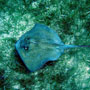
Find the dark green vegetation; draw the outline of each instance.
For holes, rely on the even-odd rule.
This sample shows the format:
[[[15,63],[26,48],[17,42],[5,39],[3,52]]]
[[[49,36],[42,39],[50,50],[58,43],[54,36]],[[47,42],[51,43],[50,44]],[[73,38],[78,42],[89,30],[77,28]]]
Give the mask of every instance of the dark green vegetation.
[[[45,66],[45,68],[33,73],[29,73],[22,63],[20,61],[19,57],[17,57],[15,50],[15,44],[19,37],[32,28],[35,23],[40,23],[45,24],[52,28],[56,30],[56,31],[59,35],[64,43],[67,44],[88,45],[90,45],[90,0],[0,0],[0,90],[6,89],[7,90],[89,90],[90,88],[90,50],[89,48],[73,49],[69,51],[66,51],[65,54],[60,57],[58,61],[55,62]]]

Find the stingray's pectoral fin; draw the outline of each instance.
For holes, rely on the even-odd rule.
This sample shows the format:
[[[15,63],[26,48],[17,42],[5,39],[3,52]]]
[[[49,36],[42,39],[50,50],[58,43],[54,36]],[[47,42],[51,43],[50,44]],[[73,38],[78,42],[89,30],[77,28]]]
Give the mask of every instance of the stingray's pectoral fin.
[[[34,71],[38,70],[44,66],[44,64],[48,62],[47,60],[42,60],[41,62],[41,60],[38,62],[32,62],[32,59],[30,63],[30,60],[28,60],[24,61],[24,62],[27,68],[30,72],[34,72]]]
[[[49,61],[56,61],[64,53],[64,49],[59,49],[51,52],[51,54],[48,56],[48,59]],[[50,56],[51,55],[51,56]]]

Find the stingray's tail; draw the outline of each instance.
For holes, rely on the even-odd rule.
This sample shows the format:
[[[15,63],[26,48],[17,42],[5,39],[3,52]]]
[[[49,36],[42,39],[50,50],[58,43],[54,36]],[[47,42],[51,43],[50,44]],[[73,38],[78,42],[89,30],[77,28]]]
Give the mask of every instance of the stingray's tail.
[[[66,49],[71,48],[82,47],[89,47],[90,49],[90,45],[65,45],[64,48]]]

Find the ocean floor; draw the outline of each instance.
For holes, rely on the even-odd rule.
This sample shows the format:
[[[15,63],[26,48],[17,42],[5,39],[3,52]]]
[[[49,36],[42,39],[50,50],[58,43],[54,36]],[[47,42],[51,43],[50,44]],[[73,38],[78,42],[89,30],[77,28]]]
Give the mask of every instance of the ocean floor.
[[[61,39],[65,44],[82,45],[90,45],[90,0],[0,0],[0,90],[90,90],[90,47],[88,48],[82,48],[66,50],[64,54],[60,56],[58,60],[54,62],[50,62],[48,63],[41,69],[32,73],[29,72],[25,67],[18,56],[16,51],[15,48],[15,44],[20,37],[26,32],[30,30],[36,23],[39,23],[44,24],[55,30],[57,32]]]

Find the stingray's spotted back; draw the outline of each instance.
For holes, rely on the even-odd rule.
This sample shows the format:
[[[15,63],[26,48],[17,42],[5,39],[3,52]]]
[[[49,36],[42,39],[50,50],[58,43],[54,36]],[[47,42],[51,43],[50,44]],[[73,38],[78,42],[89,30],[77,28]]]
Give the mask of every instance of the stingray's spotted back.
[[[40,24],[36,24],[31,30],[27,32],[22,36],[21,37],[17,42],[16,45],[16,49],[22,60],[26,66],[30,71],[34,71],[39,69],[47,62],[51,60],[55,60],[59,58],[59,56],[63,53],[64,49],[59,47],[65,44],[63,44],[63,43],[55,31],[51,29],[44,25]]]

